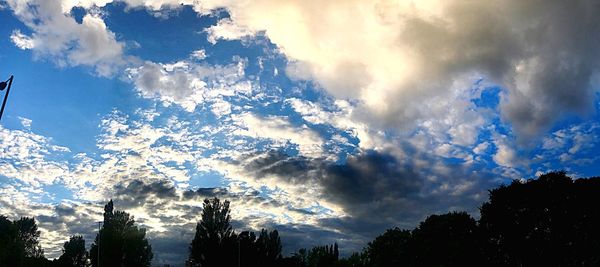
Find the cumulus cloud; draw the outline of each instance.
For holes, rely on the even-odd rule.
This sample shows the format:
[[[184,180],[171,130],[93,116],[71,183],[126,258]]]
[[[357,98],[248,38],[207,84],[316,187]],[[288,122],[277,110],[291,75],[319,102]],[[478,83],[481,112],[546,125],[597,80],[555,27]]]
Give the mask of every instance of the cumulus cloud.
[[[594,142],[600,133],[600,125],[593,123],[583,123],[575,124],[548,134],[544,137],[541,146],[541,150],[539,154],[535,156],[536,160],[541,161],[543,166],[540,171],[552,170],[553,166],[550,161],[554,159],[559,159],[562,166],[568,170],[571,170],[572,166],[578,165],[581,166],[592,165],[600,159],[594,152],[595,146]]]
[[[566,5],[560,2],[530,1],[493,1],[475,2],[453,1],[404,1],[400,2],[380,1],[333,1],[326,4],[320,2],[255,1],[251,2],[234,2],[217,5],[227,8],[231,16],[209,30],[211,38],[231,39],[237,35],[230,32],[238,28],[237,37],[245,36],[250,32],[263,32],[291,61],[287,74],[302,79],[312,79],[336,97],[362,100],[368,113],[392,126],[399,126],[427,114],[415,108],[433,96],[445,94],[452,83],[466,73],[476,73],[508,89],[501,102],[502,114],[522,136],[532,136],[547,128],[565,112],[585,112],[591,107],[598,66],[598,54],[593,47],[599,38],[598,23],[595,13],[600,7],[595,1],[583,1]],[[204,7],[212,5],[203,3]]]
[[[66,176],[69,172],[69,167],[66,162],[48,160],[50,157],[68,152],[68,148],[60,146],[54,144],[51,139],[34,133],[27,127],[32,122],[23,117],[23,123],[27,129],[21,130],[11,130],[0,126],[0,154],[2,158],[0,161],[0,175],[15,179],[27,185],[37,187],[43,185],[48,185]]]
[[[13,43],[19,48],[25,50],[34,48],[34,42],[32,38],[24,34],[19,30],[14,30],[11,35],[10,38]]]
[[[368,122],[372,118],[384,122],[384,127],[401,127],[428,114],[417,106],[438,95],[447,95],[451,84],[474,73],[503,86],[508,91],[502,97],[501,112],[521,136],[531,137],[547,129],[566,112],[589,112],[595,90],[599,56],[593,48],[599,37],[595,12],[600,8],[595,1],[582,1],[567,5],[557,2],[486,1],[477,3],[458,1],[383,1],[365,2],[357,1],[307,2],[271,1],[267,0],[246,2],[227,1],[123,0],[129,7],[144,7],[156,11],[177,8],[182,4],[192,5],[195,11],[204,15],[225,9],[231,14],[207,30],[210,41],[242,39],[263,32],[290,60],[287,70],[289,76],[314,81],[335,97],[361,100],[365,114],[358,117]],[[70,56],[57,61],[77,65],[95,65],[99,74],[110,73],[115,62],[121,62],[122,46],[97,15],[87,15],[79,25],[67,13],[77,5],[88,9],[105,6],[110,0],[32,2],[12,0],[8,3],[15,12],[33,31],[32,37],[15,31],[12,38],[18,46],[53,55],[68,51]]]
[[[228,109],[222,101],[222,97],[231,96],[238,94],[249,94],[252,90],[251,84],[244,77],[245,61],[239,58],[236,62],[225,66],[207,64],[188,61],[180,61],[172,63],[161,63],[147,62],[139,67],[127,69],[128,77],[135,85],[141,96],[147,98],[157,98],[166,103],[176,103],[191,113],[197,106],[206,102],[212,103],[216,102],[214,109],[215,114],[227,113]],[[194,51],[191,57],[198,57],[198,51]]]
[[[34,0],[30,1],[14,0],[8,0],[8,4],[19,19],[32,31],[31,35],[25,35],[16,29],[11,36],[11,40],[19,48],[33,50],[37,56],[50,59],[60,66],[88,66],[93,68],[96,73],[101,76],[109,76],[114,74],[118,68],[127,64],[127,60],[124,54],[124,44],[116,40],[115,34],[109,30],[99,14],[89,13],[84,16],[80,24],[71,16],[67,1],[42,1]]]
[[[208,159],[204,152],[211,147],[212,135],[204,133],[193,125],[171,118],[154,126],[149,124],[154,118],[152,110],[140,111],[128,116],[119,112],[114,112],[106,116],[101,123],[102,134],[98,137],[99,157],[85,154],[77,154],[72,161],[60,161],[58,152],[68,152],[66,148],[53,145],[50,139],[35,134],[27,130],[9,130],[0,128],[0,152],[4,156],[0,163],[0,177],[7,177],[9,182],[0,184],[0,213],[15,218],[22,216],[35,216],[42,231],[42,244],[50,258],[58,256],[65,237],[74,234],[84,234],[87,240],[92,240],[95,233],[95,222],[100,218],[103,204],[110,198],[114,199],[117,207],[131,213],[142,226],[147,228],[151,243],[157,242],[156,253],[165,262],[172,262],[185,258],[187,245],[193,237],[194,226],[201,212],[202,200],[207,197],[218,197],[232,201],[236,229],[256,229],[277,225],[306,225],[313,228],[316,221],[328,215],[318,214],[310,210],[313,200],[303,197],[310,205],[298,205],[287,197],[276,194],[262,194],[260,186],[254,187],[234,182],[216,188],[194,187],[188,184],[191,175],[198,175],[194,166],[209,164],[211,169],[226,164],[218,154]],[[57,204],[48,204],[41,199],[49,193],[42,188],[47,185],[64,187],[73,194]],[[51,151],[54,157],[46,157]],[[32,123],[23,118],[25,124]],[[164,246],[169,242],[172,247]]]
[[[389,226],[411,227],[427,214],[452,210],[475,211],[496,176],[521,178],[518,169],[543,160],[524,161],[512,138],[510,129],[499,135],[497,121],[504,117],[521,136],[534,136],[551,125],[563,112],[586,112],[593,97],[598,57],[590,43],[597,40],[596,3],[581,1],[565,7],[546,2],[488,1],[484,2],[440,1],[372,2],[352,1],[304,2],[272,1],[229,1],[123,0],[129,8],[144,6],[155,12],[189,4],[200,14],[210,14],[225,8],[230,14],[205,31],[211,43],[265,36],[289,59],[285,73],[293,79],[312,80],[329,94],[317,100],[299,99],[297,95],[271,95],[246,73],[247,60],[238,58],[223,65],[207,65],[205,50],[195,50],[187,59],[165,63],[145,61],[136,66],[128,65],[123,44],[107,27],[100,12],[93,11],[113,1],[107,0],[9,1],[10,7],[31,31],[14,30],[11,39],[15,45],[66,66],[91,66],[102,76],[125,68],[127,77],[141,97],[161,100],[160,110],[141,110],[130,116],[115,111],[101,121],[97,155],[77,154],[70,163],[48,158],[48,153],[67,153],[69,149],[53,145],[50,139],[31,133],[31,121],[22,120],[25,130],[0,129],[0,152],[11,160],[0,162],[0,174],[26,186],[17,188],[13,185],[0,185],[0,211],[13,215],[37,215],[48,233],[86,231],[69,228],[79,212],[97,218],[100,205],[68,204],[57,206],[32,205],[44,185],[63,184],[77,201],[98,203],[112,197],[146,226],[157,249],[170,250],[164,257],[178,260],[184,253],[204,197],[217,196],[231,200],[237,227],[259,228],[271,225],[289,232],[289,243],[299,244],[301,235],[350,240],[357,248]],[[543,139],[544,156],[568,160],[576,154],[587,153],[589,162],[595,162],[588,142],[596,137],[597,126],[558,131]],[[189,185],[204,170],[222,175],[224,186],[215,188]],[[495,84],[503,85],[499,107],[478,106],[482,93]],[[196,112],[198,107],[213,114],[219,125],[200,125]],[[79,24],[69,13],[75,5],[87,10]],[[172,104],[187,111],[170,116],[162,112]],[[341,158],[333,156],[342,144],[350,147]],[[58,254],[60,243],[50,235],[49,243]],[[179,244],[181,250],[171,250],[168,244]],[[56,217],[66,217],[70,221],[58,222]],[[491,171],[478,169],[484,163]],[[25,209],[10,211],[14,206],[21,206]],[[558,155],[559,148],[568,150]]]
[[[233,134],[258,138],[265,138],[270,139],[276,142],[288,142],[298,145],[298,151],[303,155],[317,157],[323,155],[322,146],[324,142],[320,135],[315,131],[309,128],[305,125],[298,126],[294,126],[284,117],[271,116],[262,118],[250,113],[243,113],[233,117],[234,121],[242,127],[233,133]]]

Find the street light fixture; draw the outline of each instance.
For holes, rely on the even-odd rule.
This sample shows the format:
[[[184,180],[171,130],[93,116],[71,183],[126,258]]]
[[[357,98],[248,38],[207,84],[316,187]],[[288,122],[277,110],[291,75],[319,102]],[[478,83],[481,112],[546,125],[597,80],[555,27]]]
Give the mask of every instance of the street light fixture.
[[[5,81],[0,82],[0,91],[2,91],[6,88],[7,89],[0,111],[0,118],[1,120],[4,110],[8,97],[12,83],[14,77],[12,74],[9,79]]]

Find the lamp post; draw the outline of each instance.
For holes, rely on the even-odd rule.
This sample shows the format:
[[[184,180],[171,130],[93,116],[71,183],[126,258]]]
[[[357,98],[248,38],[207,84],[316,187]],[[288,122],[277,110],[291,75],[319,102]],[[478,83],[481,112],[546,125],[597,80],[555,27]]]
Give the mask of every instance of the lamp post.
[[[97,253],[97,259],[98,257],[97,263],[98,263],[97,267],[100,267],[100,246],[101,238],[100,233],[102,221],[98,221],[98,236]]]
[[[7,89],[0,111],[0,118],[1,120],[4,110],[8,97],[13,80],[14,76],[12,74],[9,79],[5,81],[0,82],[0,91],[2,91],[6,88]]]

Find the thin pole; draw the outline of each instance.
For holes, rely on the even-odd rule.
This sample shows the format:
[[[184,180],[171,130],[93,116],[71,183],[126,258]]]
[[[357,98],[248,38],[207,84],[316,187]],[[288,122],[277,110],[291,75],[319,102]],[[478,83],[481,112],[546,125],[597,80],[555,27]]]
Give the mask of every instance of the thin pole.
[[[4,98],[1,109],[0,110],[0,119],[1,119],[3,114],[8,97],[9,93],[12,83],[13,79],[13,75],[11,75],[8,81],[9,81],[8,88],[7,86],[7,91]]]
[[[97,253],[98,257],[98,267],[100,267],[100,245],[101,235],[100,237],[101,223],[103,222],[98,221],[98,255]]]

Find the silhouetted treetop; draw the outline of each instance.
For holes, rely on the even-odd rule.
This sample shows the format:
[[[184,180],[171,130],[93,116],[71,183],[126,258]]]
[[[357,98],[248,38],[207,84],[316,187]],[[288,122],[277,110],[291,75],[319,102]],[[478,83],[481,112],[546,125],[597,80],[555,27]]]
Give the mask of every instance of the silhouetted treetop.
[[[402,230],[398,228],[392,228],[394,229],[389,229],[384,233],[376,238],[368,244],[365,250],[368,266],[398,266],[410,262],[410,258],[409,243],[412,237],[410,230]]]
[[[98,263],[98,247],[100,247],[100,266],[114,266],[141,267],[150,266],[153,257],[152,248],[145,236],[146,232],[144,228],[138,228],[135,224],[134,218],[124,211],[114,211],[113,202],[111,199],[105,206],[104,211],[104,222],[100,231],[90,249],[89,254],[92,266],[96,267]]]
[[[412,254],[413,266],[485,266],[481,252],[480,237],[476,220],[465,212],[452,212],[441,215],[430,215],[425,221],[421,222],[417,228],[412,231],[412,238],[410,243]]]
[[[24,245],[25,253],[25,257],[36,258],[43,257],[44,252],[39,243],[40,232],[38,228],[34,218],[23,217],[18,220],[14,221],[19,233],[19,237]]]
[[[190,246],[190,251],[189,260],[192,264],[200,266],[232,266],[237,260],[237,253],[234,253],[236,244],[234,233],[230,221],[229,201],[222,202],[216,197],[212,199],[205,199],[203,205],[203,210],[201,216],[201,220],[197,223],[195,236]]]
[[[533,266],[600,266],[600,234],[598,227],[600,220],[600,179],[596,178],[573,180],[563,172],[552,172],[522,183],[517,182],[491,190],[489,200],[482,205],[480,224],[486,243],[488,261],[497,266],[510,266],[514,265]]]
[[[59,258],[57,262],[57,267],[84,267],[88,266],[88,254],[85,247],[85,241],[81,235],[70,237],[69,241],[65,242],[63,248],[63,254]]]

